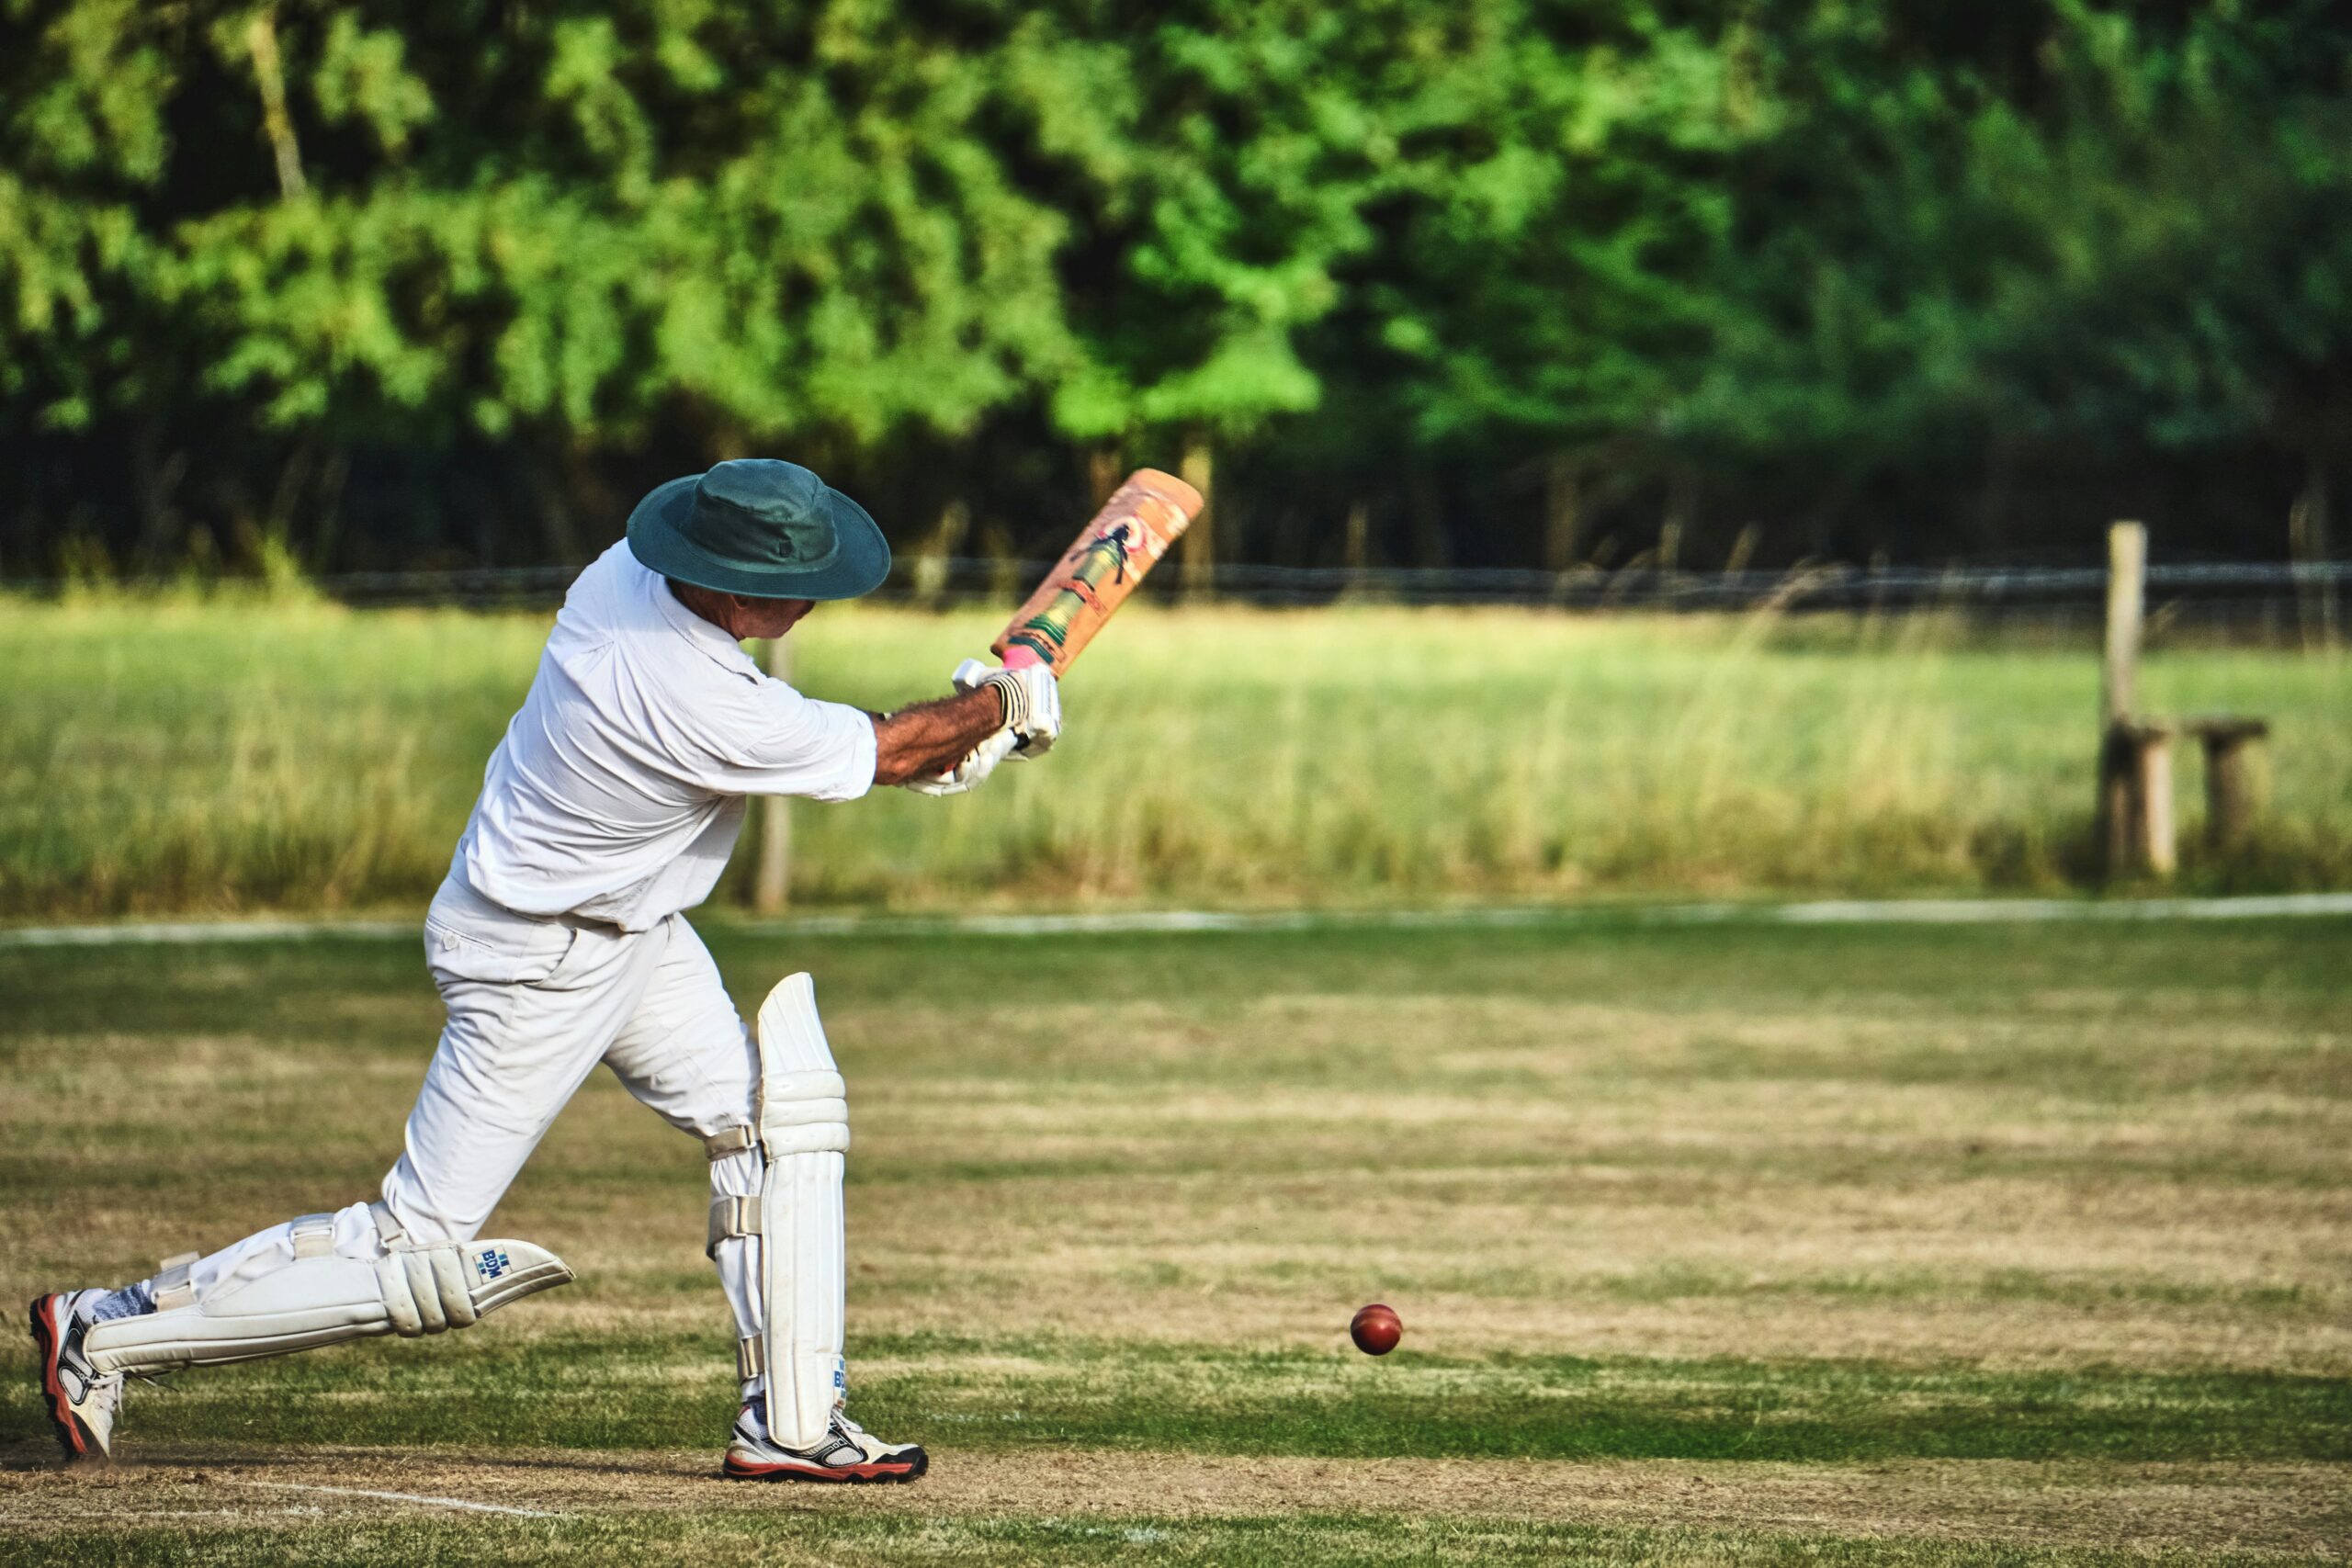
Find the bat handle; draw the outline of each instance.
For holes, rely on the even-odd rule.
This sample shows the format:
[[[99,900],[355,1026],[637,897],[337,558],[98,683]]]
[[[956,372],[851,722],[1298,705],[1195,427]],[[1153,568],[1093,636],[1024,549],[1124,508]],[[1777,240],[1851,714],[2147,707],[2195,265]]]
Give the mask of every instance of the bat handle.
[[[1023,644],[1015,643],[1007,648],[1003,656],[1003,667],[1010,670],[1016,670],[1046,662],[1034,649]]]

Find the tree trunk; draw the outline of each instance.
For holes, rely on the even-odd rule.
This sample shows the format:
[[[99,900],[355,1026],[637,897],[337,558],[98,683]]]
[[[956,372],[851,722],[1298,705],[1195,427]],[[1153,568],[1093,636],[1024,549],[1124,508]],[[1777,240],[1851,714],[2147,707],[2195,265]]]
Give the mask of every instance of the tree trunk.
[[[948,586],[949,562],[962,545],[970,526],[970,508],[960,499],[946,502],[934,530],[918,555],[913,568],[913,586],[918,601],[927,606],[937,606]]]
[[[1414,474],[1408,488],[1418,564],[1426,570],[1442,570],[1452,567],[1451,543],[1445,525],[1445,498],[1435,476],[1424,471]]]
[[[1701,484],[1695,466],[1679,462],[1670,470],[1657,551],[1657,566],[1662,575],[1675,572],[1683,544],[1696,522],[1699,509]]]
[[[1555,454],[1547,460],[1544,485],[1545,525],[1544,565],[1551,573],[1564,573],[1577,565],[1584,513],[1580,468],[1566,454]]]
[[[531,474],[532,497],[538,517],[544,545],[556,562],[571,568],[584,562],[569,489],[567,468],[560,454],[554,454],[534,466]]]
[[[328,455],[316,488],[317,513],[311,570],[315,575],[332,571],[342,529],[342,507],[349,475],[349,457],[338,448]]]
[[[1091,448],[1087,456],[1088,476],[1091,499],[1090,514],[1105,504],[1125,478],[1123,454],[1119,443],[1106,441]]]
[[[2330,561],[2330,479],[2325,448],[2315,446],[2306,453],[2306,479],[2290,514],[2290,550],[2298,576],[2298,609],[2303,644],[2307,649],[2331,649],[2335,643],[2338,605],[2335,586],[2326,569]]]
[[[170,565],[170,547],[179,530],[179,517],[170,501],[188,463],[185,452],[164,453],[164,430],[159,417],[141,417],[135,429],[130,453],[133,491],[140,521],[140,542],[134,569],[148,571],[161,571]]]
[[[1179,547],[1182,558],[1182,581],[1187,597],[1205,596],[1214,590],[1216,564],[1216,534],[1218,513],[1214,492],[1214,453],[1206,437],[1196,434],[1187,439],[1180,465],[1180,477],[1203,496],[1203,509],[1183,534]]]
[[[291,201],[305,194],[306,188],[298,143],[289,113],[273,10],[266,7],[254,14],[247,28],[247,42],[263,106],[265,130],[270,143],[282,199]]]

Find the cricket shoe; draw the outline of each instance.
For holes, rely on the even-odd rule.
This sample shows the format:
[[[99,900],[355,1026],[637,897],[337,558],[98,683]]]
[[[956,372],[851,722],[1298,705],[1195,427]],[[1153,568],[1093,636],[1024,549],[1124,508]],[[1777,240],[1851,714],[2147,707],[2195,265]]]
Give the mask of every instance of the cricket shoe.
[[[93,1289],[41,1295],[30,1303],[31,1332],[39,1349],[41,1384],[50,1418],[69,1462],[108,1459],[124,1383],[123,1373],[97,1374],[82,1348],[90,1322],[85,1312],[108,1292]]]
[[[770,1440],[759,1405],[746,1404],[734,1427],[722,1471],[728,1478],[757,1481],[848,1483],[887,1483],[910,1482],[926,1473],[928,1460],[919,1445],[889,1445],[868,1433],[836,1407],[827,1432],[815,1446],[803,1450],[786,1448]]]

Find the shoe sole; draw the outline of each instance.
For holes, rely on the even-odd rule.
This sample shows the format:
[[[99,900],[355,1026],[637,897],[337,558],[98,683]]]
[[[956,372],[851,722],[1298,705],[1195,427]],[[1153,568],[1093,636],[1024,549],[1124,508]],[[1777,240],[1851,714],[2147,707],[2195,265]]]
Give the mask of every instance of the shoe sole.
[[[802,1483],[824,1484],[888,1484],[910,1483],[927,1473],[927,1454],[910,1461],[885,1461],[864,1465],[835,1467],[806,1467],[788,1465],[755,1465],[738,1461],[730,1455],[723,1463],[722,1474],[726,1479],[774,1483]]]
[[[69,1462],[89,1459],[90,1450],[82,1425],[75,1416],[56,1372],[61,1346],[58,1329],[52,1319],[52,1304],[63,1299],[55,1293],[34,1298],[29,1306],[31,1331],[40,1357],[42,1384],[50,1422]]]

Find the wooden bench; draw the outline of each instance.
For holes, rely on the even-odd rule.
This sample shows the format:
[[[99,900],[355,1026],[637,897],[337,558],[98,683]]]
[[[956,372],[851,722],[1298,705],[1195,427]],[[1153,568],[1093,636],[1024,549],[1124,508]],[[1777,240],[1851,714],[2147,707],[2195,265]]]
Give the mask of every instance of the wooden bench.
[[[2160,720],[2133,715],[2144,598],[2145,530],[2134,522],[2111,525],[2102,699],[2106,720],[2098,769],[2098,840],[2109,876],[2138,872],[2168,876],[2177,867],[2177,839],[2173,810],[2172,746],[2176,738],[2189,737],[2201,742],[2206,766],[2206,840],[2214,850],[2225,849],[2243,840],[2255,811],[2255,785],[2249,756],[2269,729],[2266,720],[2233,715]]]
[[[2206,765],[2206,839],[2211,847],[2224,849],[2243,841],[2254,814],[2256,784],[2250,760],[2255,744],[2269,735],[2267,721],[2255,717],[2221,716],[2188,718],[2181,722],[2181,731],[2201,741]]]
[[[2217,851],[2241,842],[2253,816],[2256,791],[2249,757],[2255,743],[2268,735],[2267,721],[2234,715],[2178,719],[2126,718],[2110,724],[2100,770],[2100,814],[2107,866],[2111,874],[2134,870],[2169,875],[2177,864],[2172,755],[2175,739],[2187,737],[2200,741],[2205,760],[2206,842]]]

